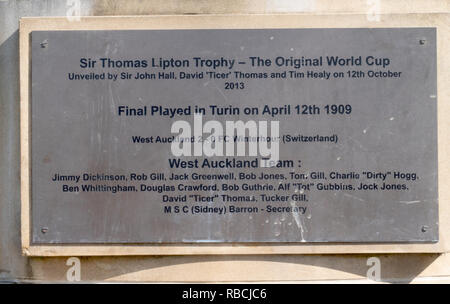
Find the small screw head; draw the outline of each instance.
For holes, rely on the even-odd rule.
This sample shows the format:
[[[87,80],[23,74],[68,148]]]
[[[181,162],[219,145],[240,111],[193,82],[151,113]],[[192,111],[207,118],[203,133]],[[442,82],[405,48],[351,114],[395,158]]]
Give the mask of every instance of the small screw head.
[[[42,41],[40,44],[41,48],[46,48],[48,45],[48,41],[46,40]]]
[[[44,234],[48,232],[48,228],[47,227],[43,227],[41,230],[42,233]]]
[[[419,42],[420,45],[425,45],[426,41],[425,39],[420,39]]]
[[[423,226],[422,226],[421,230],[423,233],[427,232],[429,227],[425,225]]]

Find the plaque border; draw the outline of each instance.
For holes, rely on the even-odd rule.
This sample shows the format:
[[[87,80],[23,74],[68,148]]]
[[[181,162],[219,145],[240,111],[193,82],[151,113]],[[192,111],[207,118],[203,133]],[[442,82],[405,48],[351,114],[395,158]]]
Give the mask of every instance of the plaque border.
[[[366,14],[331,14],[321,15],[312,14],[251,14],[229,15],[176,15],[89,17],[80,17],[78,21],[71,17],[31,17],[21,18],[19,31],[20,61],[20,121],[21,185],[21,232],[22,254],[28,256],[115,256],[138,255],[170,255],[259,254],[341,254],[400,253],[441,253],[450,251],[450,241],[444,232],[450,232],[450,146],[445,140],[450,130],[450,87],[445,85],[450,83],[450,59],[444,55],[450,53],[450,38],[448,31],[450,24],[450,14],[441,13],[421,14],[383,14],[379,21],[369,21]],[[439,242],[433,243],[267,243],[222,243],[138,244],[59,244],[42,245],[31,243],[31,190],[30,141],[31,135],[29,106],[31,90],[29,90],[31,74],[30,57],[30,35],[32,31],[81,30],[109,30],[190,29],[265,29],[300,28],[394,28],[397,27],[436,27],[437,38],[438,136]]]

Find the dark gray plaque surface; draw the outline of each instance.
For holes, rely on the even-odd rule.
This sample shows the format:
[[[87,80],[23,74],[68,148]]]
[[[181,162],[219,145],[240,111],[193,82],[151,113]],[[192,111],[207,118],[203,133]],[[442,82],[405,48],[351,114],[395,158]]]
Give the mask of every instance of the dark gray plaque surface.
[[[96,243],[215,242],[433,242],[438,240],[436,47],[435,28],[398,28],[390,29],[162,30],[110,31],[45,31],[32,33],[31,58],[31,240],[35,244]],[[261,160],[261,156],[174,157],[171,151],[171,143],[155,143],[157,137],[171,137],[171,124],[178,120],[193,121],[192,115],[170,117],[151,112],[152,105],[174,109],[203,107],[206,111],[202,121],[279,121],[280,155],[283,167],[261,168],[171,168],[168,160]],[[143,110],[147,105],[147,112],[140,116],[119,115],[119,106]],[[211,105],[239,109],[232,115],[212,115]],[[291,110],[273,116],[263,113],[264,106],[285,108]],[[199,173],[223,179],[197,180]],[[217,59],[218,66],[195,66],[202,61],[207,65]],[[254,115],[244,115],[245,108],[258,109]],[[196,75],[194,79],[181,79],[185,73]],[[184,180],[169,180],[173,173]],[[164,69],[160,64],[160,57],[169,65]],[[143,138],[143,142],[133,142],[133,136]],[[332,58],[345,59],[333,65]],[[197,186],[196,190],[184,190],[190,186]],[[145,79],[133,79],[142,74]],[[133,174],[142,180],[132,180]]]

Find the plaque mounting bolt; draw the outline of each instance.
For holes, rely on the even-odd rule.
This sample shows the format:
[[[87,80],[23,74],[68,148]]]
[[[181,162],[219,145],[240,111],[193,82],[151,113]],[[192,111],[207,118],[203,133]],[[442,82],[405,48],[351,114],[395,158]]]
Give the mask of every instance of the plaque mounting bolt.
[[[42,41],[40,44],[41,48],[46,48],[48,45],[48,41],[46,40]]]
[[[44,234],[48,232],[48,228],[47,227],[43,227],[41,230],[42,233]]]
[[[419,42],[420,45],[425,45],[426,41],[425,39],[420,39]]]
[[[425,225],[423,226],[422,226],[421,230],[423,233],[427,232],[429,227]]]

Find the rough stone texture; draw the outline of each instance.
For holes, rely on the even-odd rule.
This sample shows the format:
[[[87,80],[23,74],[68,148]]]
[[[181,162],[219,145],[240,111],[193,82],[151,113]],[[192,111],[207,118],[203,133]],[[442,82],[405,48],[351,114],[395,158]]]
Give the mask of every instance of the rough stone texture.
[[[19,110],[18,21],[21,16],[65,16],[67,10],[66,1],[54,0],[34,0],[0,1],[0,93],[0,281],[32,280],[47,281],[64,280],[67,271],[66,258],[26,258],[21,256],[20,239],[20,181]],[[81,258],[82,280],[97,281],[290,281],[288,282],[323,280],[363,280],[366,276],[368,255],[264,255],[262,256],[198,256],[122,257],[89,257]],[[84,0],[81,6],[81,15],[163,14],[260,13],[280,12],[285,13],[303,12],[330,13],[366,13],[368,8],[368,0],[350,1],[315,0],[301,1],[295,0],[239,1],[207,0],[195,1],[162,0],[150,1],[126,0],[115,1],[107,0]],[[419,282],[450,282],[450,254],[400,254],[380,255],[382,276],[384,281]],[[404,0],[394,1],[382,0],[380,4],[381,13],[409,13],[450,12],[450,2],[446,0]]]

